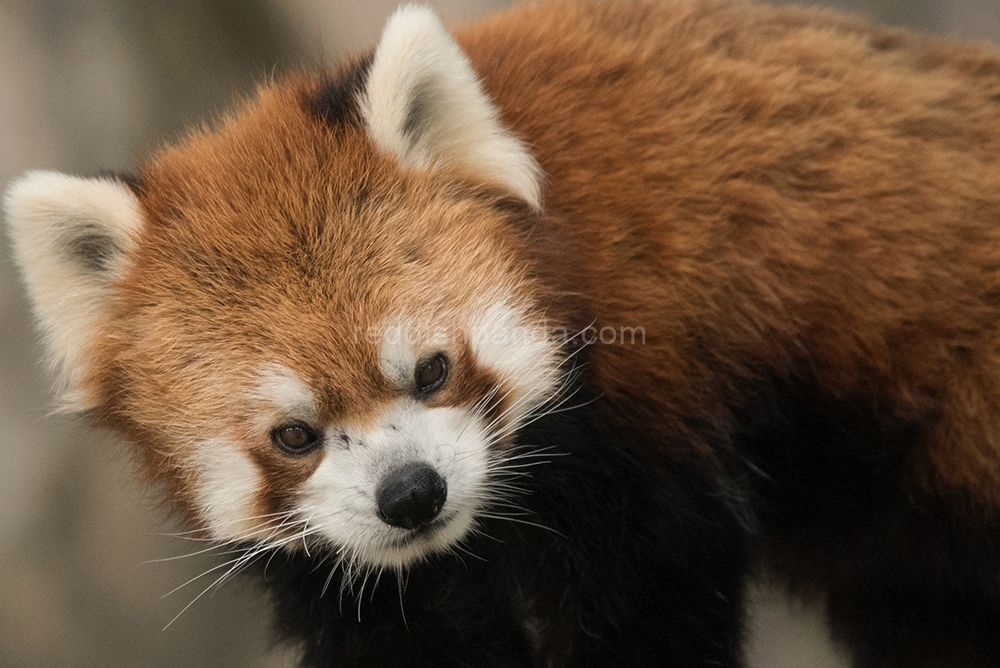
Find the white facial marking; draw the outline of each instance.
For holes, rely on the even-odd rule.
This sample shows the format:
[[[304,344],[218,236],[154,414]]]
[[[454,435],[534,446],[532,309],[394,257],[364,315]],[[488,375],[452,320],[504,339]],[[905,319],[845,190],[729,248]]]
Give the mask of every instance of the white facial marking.
[[[440,351],[447,351],[454,342],[454,333],[442,327],[425,332],[418,328],[414,322],[400,317],[394,317],[386,320],[378,332],[378,344],[381,368],[386,377],[402,390],[411,386],[415,367],[418,361],[422,356]]]
[[[281,418],[295,418],[309,421],[314,420],[317,412],[315,396],[310,388],[291,370],[279,364],[267,364],[258,371],[253,398],[270,405],[274,410],[261,415],[259,427],[266,429],[273,427]]]
[[[526,309],[516,307],[508,300],[501,300],[483,306],[470,317],[467,324],[470,341],[477,363],[497,374],[512,393],[508,420],[515,423],[528,411],[549,399],[556,390],[559,378],[559,358],[558,347],[548,335],[543,323],[532,323],[526,319]]]
[[[445,30],[432,10],[414,5],[406,5],[398,9],[387,22],[370,70],[366,89],[359,101],[370,137],[383,150],[396,156],[404,167],[424,168],[438,163],[458,167],[505,187],[535,207],[540,207],[539,167],[523,143],[501,126],[496,108],[483,91],[466,55]]]
[[[242,540],[252,537],[257,523],[253,520],[255,500],[262,481],[258,468],[236,444],[224,439],[209,439],[198,444],[194,451],[194,465],[198,473],[195,489],[198,507],[213,537],[219,540]]]
[[[381,369],[387,378],[399,389],[405,389],[411,384],[417,359],[414,347],[412,327],[403,321],[394,319],[386,322],[378,331],[378,346]]]
[[[298,512],[347,558],[383,568],[408,565],[431,553],[447,549],[467,534],[483,502],[488,468],[488,444],[476,418],[463,408],[428,408],[413,400],[401,399],[385,412],[375,429],[351,432],[352,447],[346,448],[327,448],[323,461],[301,490]],[[432,466],[447,483],[447,498],[436,520],[422,533],[391,526],[379,519],[376,490],[383,476],[408,463],[424,463]]]
[[[391,403],[373,425],[363,427],[348,424],[324,425],[326,432],[319,465],[297,491],[294,510],[297,518],[307,523],[310,535],[321,538],[350,564],[395,568],[410,565],[435,552],[445,551],[461,541],[475,523],[477,514],[491,501],[491,447],[499,434],[496,425],[486,426],[484,417],[465,407],[429,407],[417,399],[404,396]],[[510,296],[499,296],[470,311],[461,331],[451,331],[399,315],[387,318],[372,343],[378,346],[381,370],[402,391],[412,385],[415,363],[429,353],[452,350],[461,340],[469,341],[476,364],[495,372],[510,395],[505,422],[513,430],[526,413],[549,398],[558,382],[558,346],[548,338],[542,322],[531,321],[527,307],[518,307]],[[410,464],[429,465],[446,482],[448,494],[438,515],[425,526],[415,530],[391,525],[380,518],[378,492],[384,477]],[[284,416],[306,419],[316,411],[316,399],[308,387],[287,368],[271,364],[257,373],[255,395],[274,408],[264,417],[272,421]]]

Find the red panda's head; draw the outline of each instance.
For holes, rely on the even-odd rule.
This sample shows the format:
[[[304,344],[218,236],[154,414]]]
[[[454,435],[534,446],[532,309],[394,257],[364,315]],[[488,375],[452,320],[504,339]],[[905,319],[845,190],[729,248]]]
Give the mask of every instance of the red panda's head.
[[[539,205],[538,169],[524,145],[503,127],[462,52],[429,11],[409,6],[394,14],[374,55],[350,63],[334,76],[297,76],[267,88],[212,132],[202,131],[153,157],[132,181],[113,177],[86,179],[45,172],[30,173],[11,187],[5,202],[16,253],[69,408],[87,411],[137,444],[145,473],[163,485],[178,508],[215,539],[290,546],[322,543],[357,563],[400,567],[458,542],[499,492],[504,449],[521,423],[556,391],[560,363],[558,347],[545,333],[544,307],[524,266],[513,217],[532,218]]]

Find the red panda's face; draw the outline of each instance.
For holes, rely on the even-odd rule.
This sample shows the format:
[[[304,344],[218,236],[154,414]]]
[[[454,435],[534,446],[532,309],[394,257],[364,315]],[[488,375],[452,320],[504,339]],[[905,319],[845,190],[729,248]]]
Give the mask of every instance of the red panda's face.
[[[155,164],[145,176],[147,225],[120,286],[114,329],[92,381],[100,392],[113,392],[102,402],[105,415],[124,416],[124,430],[140,432],[156,451],[150,461],[158,477],[173,476],[177,495],[216,538],[298,544],[321,541],[366,563],[396,566],[455,543],[469,530],[478,511],[497,497],[506,447],[522,418],[551,394],[556,380],[556,354],[544,331],[542,312],[517,269],[508,220],[484,198],[395,173],[385,159],[346,136],[334,136],[302,113],[296,133],[316,146],[328,141],[332,163],[321,168],[295,162],[251,164],[263,150],[241,131],[201,138]],[[188,177],[205,169],[192,196]],[[263,135],[269,144],[276,140],[277,128]],[[246,182],[235,175],[242,169],[253,175]]]
[[[173,503],[216,539],[286,546],[324,545],[350,563],[397,568],[455,544],[471,529],[479,512],[502,498],[507,453],[517,428],[557,390],[560,359],[556,344],[547,337],[537,287],[523,274],[510,197],[522,201],[525,216],[538,206],[534,163],[518,141],[500,127],[460,51],[426,11],[411,8],[396,15],[373,59],[332,82],[301,76],[272,87],[213,133],[196,133],[177,147],[165,149],[142,169],[138,186],[44,173],[30,175],[13,188],[7,201],[20,260],[72,407],[87,409],[138,444],[148,476],[166,487]]]

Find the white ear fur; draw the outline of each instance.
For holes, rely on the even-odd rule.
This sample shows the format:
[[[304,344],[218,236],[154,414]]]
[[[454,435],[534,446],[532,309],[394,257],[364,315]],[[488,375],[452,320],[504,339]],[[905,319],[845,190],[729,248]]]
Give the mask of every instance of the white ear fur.
[[[90,345],[112,298],[111,283],[121,274],[127,256],[142,225],[142,218],[137,198],[127,186],[113,179],[84,179],[52,172],[40,171],[29,173],[11,185],[3,201],[15,255],[45,337],[51,364],[57,371],[60,388],[61,409],[83,410],[94,407],[80,387]]]
[[[539,168],[524,144],[501,126],[496,109],[482,89],[467,57],[443,27],[434,12],[426,7],[407,5],[396,10],[387,23],[376,51],[360,106],[370,136],[381,149],[395,155],[405,167],[425,167],[436,163],[459,166],[484,179],[505,187],[535,207],[540,207]]]

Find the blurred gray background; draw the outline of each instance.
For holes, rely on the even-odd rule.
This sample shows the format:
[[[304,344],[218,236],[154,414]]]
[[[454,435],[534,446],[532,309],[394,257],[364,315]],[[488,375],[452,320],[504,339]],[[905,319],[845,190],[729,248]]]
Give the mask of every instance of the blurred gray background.
[[[107,435],[95,433],[70,419],[50,416],[51,398],[27,307],[5,242],[0,245],[0,668],[81,667],[256,667],[293,665],[293,656],[269,646],[267,606],[252,586],[236,581],[198,600],[167,629],[162,629],[215,578],[207,578],[163,596],[220,561],[202,555],[151,563],[197,551],[201,545],[167,535],[179,530],[131,479],[127,451]],[[396,1],[374,0],[359,4],[333,0],[0,0],[0,185],[31,168],[48,168],[85,174],[104,169],[124,169],[187,126],[212,117],[273,74],[298,67],[334,62],[344,53],[373,43]],[[761,586],[753,588],[755,611],[749,652],[755,668],[822,668],[848,665],[828,641],[822,619],[813,609],[785,600],[777,589]],[[864,14],[877,21],[966,38],[1000,41],[1000,0],[828,0],[827,5]],[[509,3],[483,0],[431,1],[448,21],[472,18]]]

